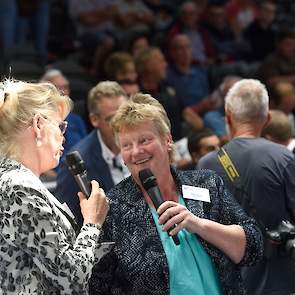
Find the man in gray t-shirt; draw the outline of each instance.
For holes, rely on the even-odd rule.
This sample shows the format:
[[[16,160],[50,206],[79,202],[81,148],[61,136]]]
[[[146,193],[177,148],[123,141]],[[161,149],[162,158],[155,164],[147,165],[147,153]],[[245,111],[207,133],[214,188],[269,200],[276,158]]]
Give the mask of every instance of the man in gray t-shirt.
[[[217,152],[213,152],[200,159],[197,168],[206,168],[216,171],[224,180],[228,187],[249,215],[253,216],[260,224],[263,229],[276,229],[282,220],[295,221],[295,156],[283,146],[269,141],[260,137],[261,131],[269,119],[268,94],[263,84],[256,80],[244,80],[238,82],[231,88],[225,100],[226,118],[232,140],[223,147],[225,152],[233,163],[239,175],[238,181],[233,183],[220,162]],[[248,294],[255,295],[265,294],[280,295],[288,295],[295,290],[295,262],[284,253],[275,253],[270,258],[266,258],[257,266],[249,268],[243,270],[244,278]]]

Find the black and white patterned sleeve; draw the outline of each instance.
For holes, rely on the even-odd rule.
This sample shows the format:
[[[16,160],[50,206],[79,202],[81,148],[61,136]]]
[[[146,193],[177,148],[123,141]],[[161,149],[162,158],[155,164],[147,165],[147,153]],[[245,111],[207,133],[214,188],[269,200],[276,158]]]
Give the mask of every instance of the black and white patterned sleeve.
[[[2,219],[0,223],[3,236],[7,242],[13,246],[21,249],[31,259],[31,263],[35,264],[40,271],[40,275],[45,277],[48,283],[61,294],[87,294],[88,282],[91,275],[92,269],[95,259],[95,253],[97,249],[100,228],[94,225],[87,224],[82,227],[81,231],[76,239],[73,231],[66,227],[63,220],[55,211],[52,205],[48,201],[47,197],[36,190],[19,186],[14,186],[10,193],[2,197],[2,203],[1,207]]]

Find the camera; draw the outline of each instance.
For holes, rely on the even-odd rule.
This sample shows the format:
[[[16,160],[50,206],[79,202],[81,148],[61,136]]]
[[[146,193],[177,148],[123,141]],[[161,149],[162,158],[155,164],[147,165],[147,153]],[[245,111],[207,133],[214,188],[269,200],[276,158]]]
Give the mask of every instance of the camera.
[[[279,255],[285,255],[295,260],[295,225],[288,221],[281,221],[281,222],[276,229],[266,231],[266,240],[265,253],[267,258],[273,257]]]

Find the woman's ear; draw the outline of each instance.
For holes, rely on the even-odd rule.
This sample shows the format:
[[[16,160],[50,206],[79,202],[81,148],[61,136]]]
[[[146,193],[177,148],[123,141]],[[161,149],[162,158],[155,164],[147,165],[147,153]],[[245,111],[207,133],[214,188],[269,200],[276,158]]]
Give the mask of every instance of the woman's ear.
[[[41,123],[42,118],[40,114],[35,114],[33,118],[33,120],[32,125],[35,136],[36,143],[37,147],[40,147],[42,144],[41,137],[42,121]]]
[[[170,133],[167,137],[167,142],[168,150],[171,151],[172,150],[173,142],[171,134]]]

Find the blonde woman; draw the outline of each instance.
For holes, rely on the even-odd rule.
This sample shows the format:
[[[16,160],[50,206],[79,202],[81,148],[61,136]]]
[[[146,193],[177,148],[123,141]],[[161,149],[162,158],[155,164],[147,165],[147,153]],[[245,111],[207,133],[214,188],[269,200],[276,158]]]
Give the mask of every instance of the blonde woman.
[[[91,282],[91,294],[106,294],[185,295],[190,294],[209,295],[232,294],[238,295],[245,294],[239,269],[241,265],[255,264],[262,256],[262,235],[254,220],[248,217],[224,187],[222,179],[209,170],[180,171],[170,165],[173,155],[173,143],[170,130],[170,123],[162,106],[149,95],[138,94],[120,106],[112,121],[112,125],[125,163],[132,174],[108,192],[112,205],[105,225],[103,238],[111,239],[116,242],[114,250],[108,254],[96,265]],[[157,209],[141,182],[139,175],[143,169],[150,169],[156,178],[164,203]],[[170,236],[178,236],[179,245]]]
[[[63,150],[64,133],[67,125],[64,119],[69,112],[72,104],[69,98],[61,95],[53,85],[48,83],[41,83],[37,84],[8,80],[0,83],[0,257],[0,286],[1,294],[88,294],[88,280],[99,251],[98,242],[100,231],[109,207],[104,193],[96,181],[92,181],[92,192],[88,201],[83,194],[79,193],[81,209],[84,219],[84,224],[80,232],[74,233],[75,221],[71,218],[71,214],[45,187],[38,178],[42,173],[55,167],[58,163]]]

